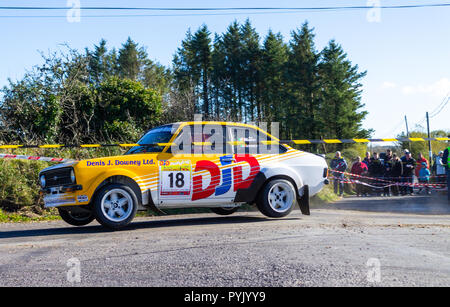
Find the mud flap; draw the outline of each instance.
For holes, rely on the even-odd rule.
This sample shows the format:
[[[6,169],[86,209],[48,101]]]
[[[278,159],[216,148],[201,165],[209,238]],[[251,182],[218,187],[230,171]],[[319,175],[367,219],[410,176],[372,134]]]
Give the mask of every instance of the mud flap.
[[[309,186],[307,185],[303,185],[299,190],[298,196],[297,199],[300,209],[303,215],[310,215],[310,203],[309,190]]]

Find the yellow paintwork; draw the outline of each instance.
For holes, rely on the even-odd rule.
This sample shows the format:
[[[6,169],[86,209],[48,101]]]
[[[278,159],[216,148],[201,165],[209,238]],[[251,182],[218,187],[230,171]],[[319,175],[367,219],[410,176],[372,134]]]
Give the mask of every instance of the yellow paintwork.
[[[279,142],[279,140],[258,127],[251,125],[238,123],[205,121],[203,122],[185,122],[179,123],[179,126],[169,142],[160,144],[165,146],[161,153],[145,153],[106,157],[84,160],[74,163],[72,166],[74,170],[76,179],[76,184],[82,186],[82,190],[64,193],[61,198],[68,198],[77,200],[75,204],[63,204],[66,205],[86,205],[91,201],[98,186],[107,179],[114,176],[125,176],[134,180],[140,187],[142,192],[157,189],[158,185],[159,168],[159,164],[172,158],[190,160],[193,167],[198,160],[207,160],[220,165],[220,158],[224,154],[178,154],[175,156],[167,151],[183,128],[188,125],[204,124],[246,127],[256,129],[269,136],[274,141],[266,141],[271,144]],[[209,142],[205,142],[203,145],[212,144]],[[289,146],[285,145],[289,150],[293,150]],[[79,201],[78,196],[82,197],[80,198],[85,201]]]

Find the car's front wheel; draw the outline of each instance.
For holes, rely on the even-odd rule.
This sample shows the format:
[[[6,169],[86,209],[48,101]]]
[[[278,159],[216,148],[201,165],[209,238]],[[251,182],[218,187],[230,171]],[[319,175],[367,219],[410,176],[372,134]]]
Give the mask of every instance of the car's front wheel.
[[[92,212],[88,211],[82,212],[72,212],[64,208],[58,208],[58,211],[61,218],[67,223],[74,226],[84,226],[92,222],[95,218]]]
[[[131,188],[123,184],[110,184],[100,189],[100,190],[96,195],[94,203],[94,211],[97,221],[104,226],[116,230],[124,227],[132,221],[137,211],[138,203],[136,195]]]
[[[257,207],[265,216],[277,218],[287,216],[291,212],[294,207],[296,203],[296,197],[297,195],[293,184],[289,180],[283,179],[275,179],[268,182],[264,187],[260,193],[257,202]]]
[[[230,215],[237,211],[240,208],[238,207],[214,207],[209,209],[211,210],[211,211],[219,215]]]

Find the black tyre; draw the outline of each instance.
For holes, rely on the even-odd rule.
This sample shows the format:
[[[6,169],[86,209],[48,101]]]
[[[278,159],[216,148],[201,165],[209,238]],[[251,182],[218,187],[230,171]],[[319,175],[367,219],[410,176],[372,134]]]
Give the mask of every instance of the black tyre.
[[[132,221],[136,214],[138,205],[138,200],[133,190],[128,185],[118,184],[110,184],[101,188],[95,197],[94,204],[94,213],[95,217],[100,224],[111,229],[116,230],[120,229],[128,225]]]
[[[211,211],[219,215],[230,215],[236,212],[239,208],[240,207],[213,207],[215,208],[210,208]]]
[[[84,226],[92,222],[95,218],[92,212],[87,211],[85,212],[72,212],[66,209],[62,208],[58,208],[58,210],[59,214],[64,221],[69,224],[75,226]]]
[[[286,216],[291,212],[295,205],[297,201],[297,193],[293,184],[289,180],[283,179],[275,179],[268,182],[260,192],[258,196],[257,205],[258,209],[265,215],[269,217],[278,218]]]

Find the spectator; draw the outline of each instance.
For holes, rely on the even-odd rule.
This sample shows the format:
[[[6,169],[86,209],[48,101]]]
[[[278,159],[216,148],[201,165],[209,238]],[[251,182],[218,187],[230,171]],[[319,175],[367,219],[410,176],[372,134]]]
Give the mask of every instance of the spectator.
[[[391,178],[393,182],[397,183],[401,183],[402,181],[401,176],[402,178],[403,172],[403,165],[401,161],[397,155],[393,153],[393,157],[392,160],[393,160],[391,172]],[[396,196],[399,195],[399,187],[398,185],[394,185],[391,190],[392,190],[392,194]]]
[[[422,162],[422,164],[419,173],[418,179],[420,184],[429,184],[430,176],[431,174],[429,170],[426,162]],[[426,194],[430,194],[429,186],[425,186],[425,188]],[[419,194],[420,194],[423,189],[424,188],[420,187],[418,192],[416,193]]]
[[[341,154],[338,150],[335,155],[335,158],[331,160],[330,167],[331,169],[335,171],[340,171],[338,172],[332,172],[332,174],[334,178],[334,193],[337,194],[342,197],[343,196],[344,188],[344,176],[343,171],[344,173],[347,168],[347,163],[343,157],[341,157]]]
[[[445,149],[443,155],[442,162],[445,166],[447,175],[447,188],[448,202],[450,205],[450,170],[449,161],[449,157],[450,145],[449,147]],[[450,134],[448,137],[450,138]],[[450,141],[449,142],[450,144]]]
[[[429,164],[427,159],[423,157],[422,153],[420,153],[418,154],[417,165],[415,169],[415,173],[416,177],[419,177],[420,170],[422,167],[423,162],[425,162],[427,166],[427,168],[429,168]]]
[[[358,156],[355,163],[353,164],[351,169],[351,173],[357,175],[366,175],[368,171],[366,164],[361,161],[361,157]],[[364,185],[360,184],[361,183],[356,183],[355,189],[356,189],[357,196],[361,196],[361,195],[365,194],[365,192]],[[358,177],[354,177],[352,178],[361,182],[363,178]]]
[[[370,152],[366,152],[366,154],[364,160],[362,161],[365,165],[366,163],[367,168],[368,168],[370,163],[371,157],[371,156]]]
[[[394,161],[393,158],[392,153],[390,149],[387,149],[386,154],[384,161],[384,179],[391,180],[392,165]],[[384,188],[383,195],[386,196],[390,196],[391,192],[389,191],[391,190],[389,185],[388,185]]]
[[[373,156],[370,162],[369,167],[369,176],[375,178],[383,178],[383,177],[385,170],[383,162],[379,159],[378,153],[373,153]],[[380,186],[384,184],[383,182],[375,179],[376,180],[373,180],[372,184],[376,186]],[[378,196],[379,195],[381,194],[381,190],[379,188],[375,188],[375,192]]]
[[[436,179],[436,183],[445,183],[445,175],[446,173],[445,166],[443,163],[443,158],[444,152],[442,151],[440,151],[438,156],[436,156],[434,165],[433,166],[433,175],[435,175],[437,180]]]
[[[401,194],[404,195],[408,194],[413,195],[413,188],[412,186],[413,182],[414,168],[415,170],[416,161],[412,156],[408,149],[404,150],[405,154],[401,159],[403,166],[402,182],[407,185],[405,185],[401,186]]]

